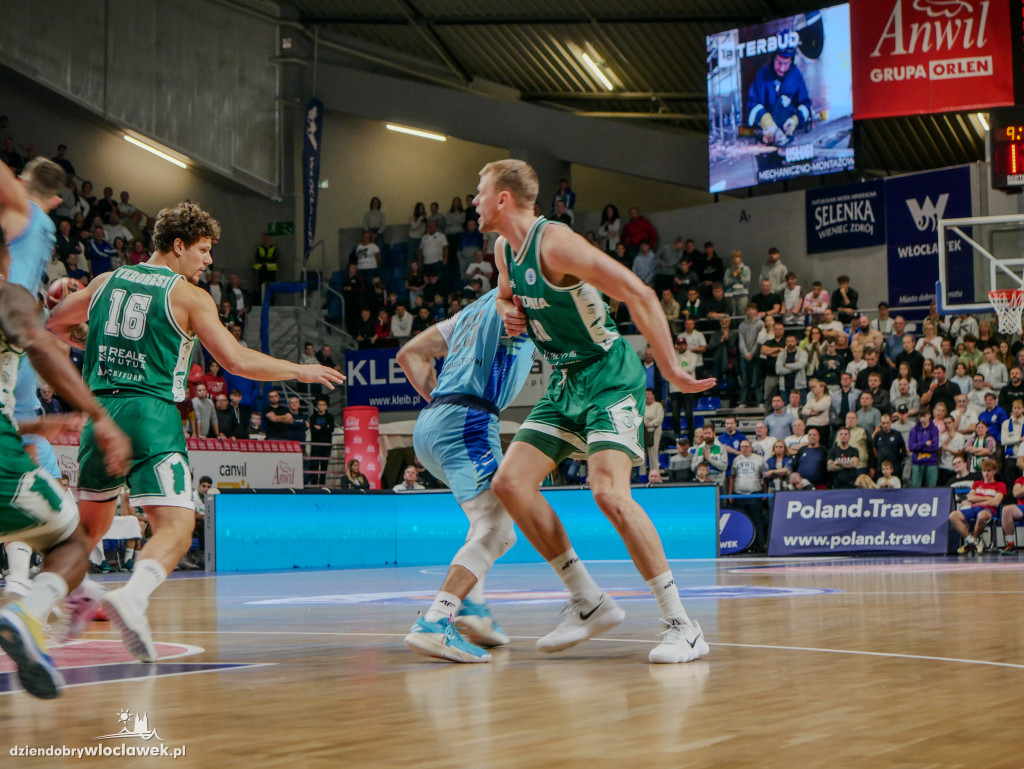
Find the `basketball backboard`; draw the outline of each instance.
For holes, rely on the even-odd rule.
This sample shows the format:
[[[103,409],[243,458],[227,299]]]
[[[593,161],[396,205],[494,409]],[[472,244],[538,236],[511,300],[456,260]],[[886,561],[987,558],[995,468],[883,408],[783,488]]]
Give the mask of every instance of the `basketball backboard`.
[[[936,304],[939,314],[978,313],[994,311],[987,292],[1000,289],[1018,289],[1024,286],[1024,215],[1013,215],[939,220],[937,228],[938,246],[938,280],[936,284]]]

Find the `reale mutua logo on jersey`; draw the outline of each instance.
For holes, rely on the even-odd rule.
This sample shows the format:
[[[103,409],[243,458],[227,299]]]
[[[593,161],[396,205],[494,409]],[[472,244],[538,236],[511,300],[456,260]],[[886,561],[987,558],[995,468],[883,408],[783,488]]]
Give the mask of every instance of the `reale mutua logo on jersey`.
[[[922,204],[915,198],[906,199],[906,203],[913,219],[915,225],[919,231],[936,231],[938,221],[943,217],[949,198],[949,193],[943,193],[938,196],[937,201],[933,203],[929,195],[925,197]]]

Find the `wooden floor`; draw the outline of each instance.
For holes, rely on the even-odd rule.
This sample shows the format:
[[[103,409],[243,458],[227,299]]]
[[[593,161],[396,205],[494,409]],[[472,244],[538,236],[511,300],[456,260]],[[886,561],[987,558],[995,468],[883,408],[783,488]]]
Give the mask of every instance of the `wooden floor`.
[[[154,598],[150,615],[162,656],[180,655],[147,667],[130,661],[104,623],[95,623],[83,642],[56,651],[73,685],[56,701],[39,701],[17,690],[11,674],[1,672],[0,767],[98,766],[291,767],[466,767],[667,767],[1023,767],[1024,751],[1020,722],[1024,695],[1024,563],[991,556],[966,559],[730,560],[672,564],[690,614],[701,621],[712,647],[709,658],[683,666],[651,666],[646,657],[659,632],[656,607],[629,563],[592,563],[598,583],[622,596],[628,619],[608,636],[553,657],[533,651],[533,640],[556,625],[563,598],[547,566],[496,566],[487,585],[495,613],[515,640],[488,665],[439,664],[407,652],[401,638],[441,580],[442,568],[203,576],[169,580]],[[11,757],[10,747],[86,747],[123,744],[186,747],[182,759]],[[121,712],[142,713],[161,739],[94,740],[121,731]]]

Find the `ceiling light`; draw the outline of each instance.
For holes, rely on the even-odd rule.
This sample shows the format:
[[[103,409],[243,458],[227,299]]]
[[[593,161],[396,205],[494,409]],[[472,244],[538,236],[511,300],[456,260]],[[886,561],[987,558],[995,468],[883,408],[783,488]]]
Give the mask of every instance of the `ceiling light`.
[[[976,113],[976,116],[980,122],[983,127],[984,131],[987,132],[990,130],[988,122],[986,118],[985,114],[978,112],[980,113]]]
[[[601,82],[608,91],[612,91],[614,87],[612,83],[595,61],[590,56],[590,55],[584,52],[582,58],[584,62]]]
[[[170,155],[163,151],[141,140],[126,134],[122,137],[130,143],[151,153],[183,169],[187,169],[186,163],[179,159]]]
[[[389,130],[441,142],[448,141],[445,135],[404,126],[389,123],[385,127]]]

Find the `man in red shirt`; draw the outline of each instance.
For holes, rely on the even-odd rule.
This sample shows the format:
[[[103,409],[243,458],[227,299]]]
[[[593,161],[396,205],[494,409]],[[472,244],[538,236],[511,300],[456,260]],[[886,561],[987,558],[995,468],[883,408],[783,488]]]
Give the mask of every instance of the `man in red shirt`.
[[[1017,478],[1013,485],[1012,490],[1013,497],[1017,500],[1017,504],[1007,504],[1002,511],[1002,526],[1006,542],[1005,546],[1000,551],[1000,555],[1007,556],[1015,556],[1017,551],[1015,539],[1016,522],[1024,519],[1024,479],[1024,454],[1017,457],[1016,463],[1018,470],[1018,475],[1023,476]]]
[[[637,207],[631,207],[629,211],[629,221],[623,226],[620,241],[625,245],[630,256],[635,256],[640,249],[640,243],[645,240],[649,242],[652,250],[656,250],[658,238],[658,234],[652,223],[638,212]]]
[[[1005,483],[994,479],[999,464],[993,459],[986,459],[981,462],[983,480],[975,481],[966,499],[970,506],[950,513],[950,520],[956,530],[966,540],[958,550],[958,554],[979,553],[984,550],[979,537],[989,522],[995,515],[1006,494]],[[967,521],[974,521],[973,532],[969,531]]]

